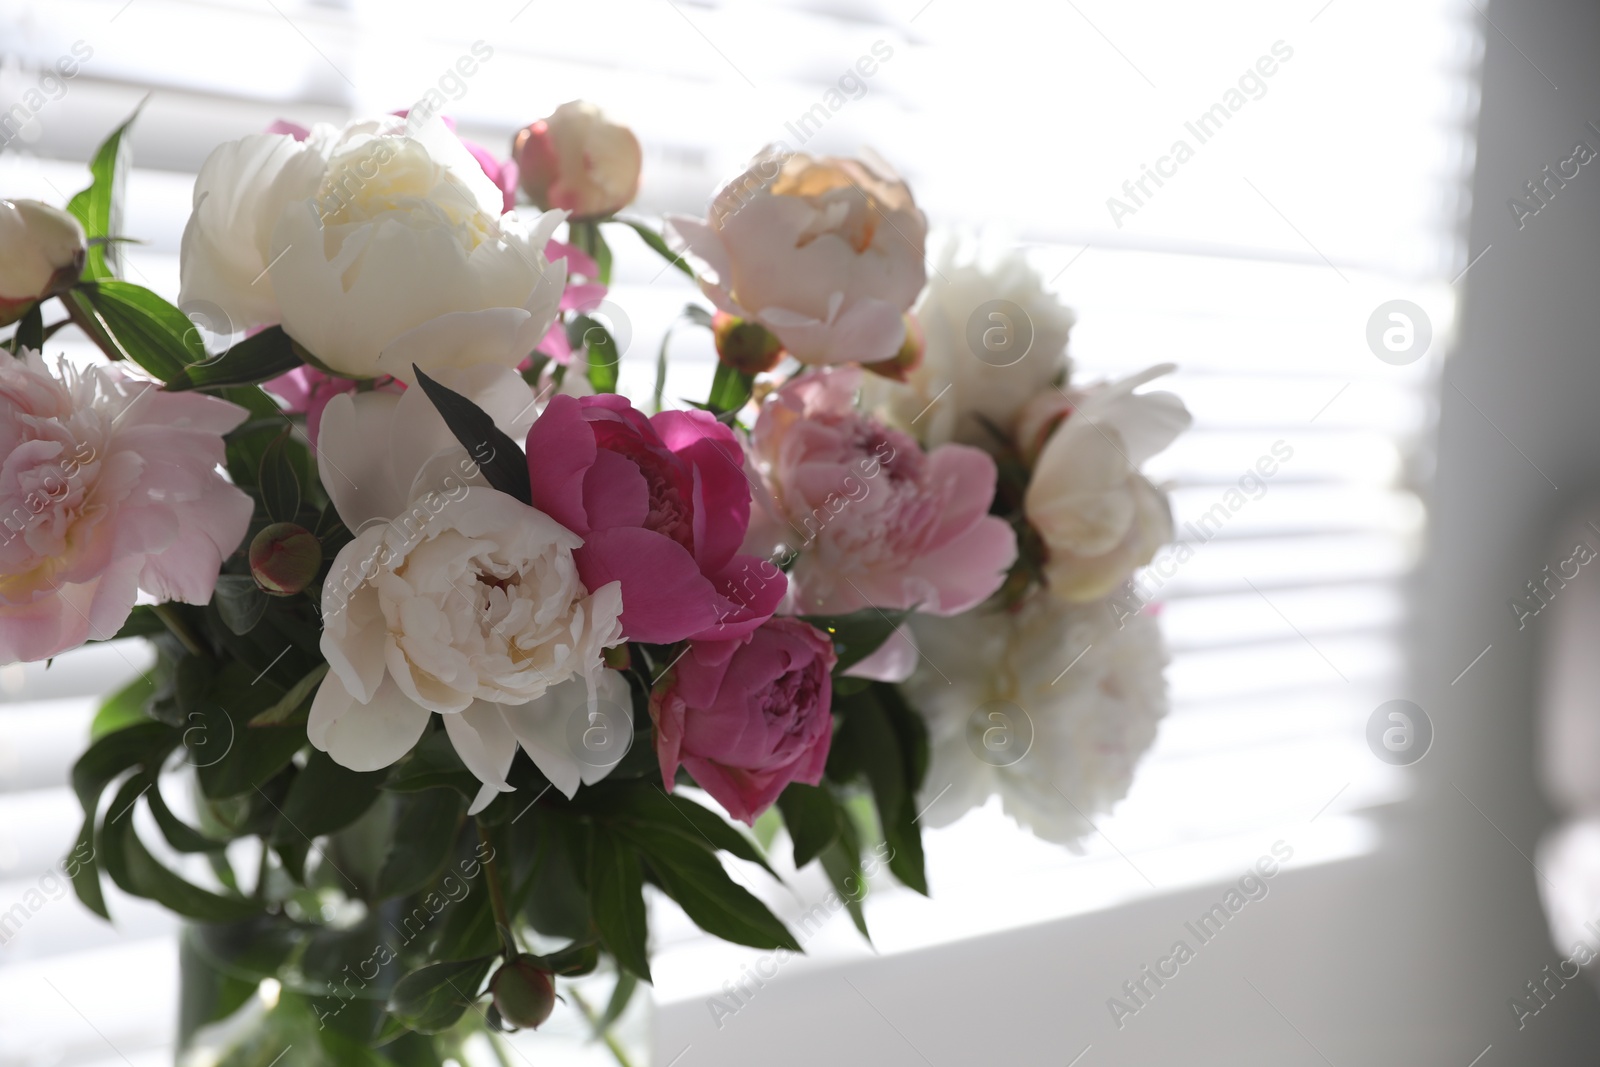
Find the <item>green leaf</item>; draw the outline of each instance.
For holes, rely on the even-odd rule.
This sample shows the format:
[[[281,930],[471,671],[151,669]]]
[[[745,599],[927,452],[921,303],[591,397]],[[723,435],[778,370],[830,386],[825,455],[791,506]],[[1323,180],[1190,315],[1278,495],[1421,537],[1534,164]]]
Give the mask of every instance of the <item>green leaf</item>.
[[[712,934],[732,942],[762,949],[786,948],[799,953],[802,948],[783,924],[760,901],[729,877],[715,853],[686,839],[670,835],[656,835],[625,828],[617,832],[643,853],[661,887],[699,927]]]
[[[250,575],[221,574],[217,579],[214,590],[213,603],[224,624],[236,635],[242,636],[251,632],[260,622],[271,604],[268,595],[262,591]]]
[[[306,363],[301,353],[280,326],[271,326],[235,344],[215,357],[207,358],[202,346],[200,357],[180,373],[169,380],[167,386],[170,391],[250,385],[274,378]]]
[[[381,793],[380,786],[387,773],[387,768],[370,772],[354,771],[341,766],[323,751],[313,749],[291,785],[279,813],[280,823],[273,835],[275,841],[316,838],[345,828],[362,816],[377,800]]]
[[[903,737],[901,730],[912,730],[911,725],[891,718],[875,688],[835,704],[843,719],[830,752],[827,775],[837,781],[862,773],[869,783],[886,842],[892,850],[889,860],[890,870],[907,886],[926,895],[927,888],[922,846],[912,782],[915,774],[915,738]]]
[[[637,978],[626,972],[619,972],[612,994],[604,1011],[594,1024],[594,1031],[597,1037],[602,1035],[619,1020],[630,1002],[638,986]]]
[[[716,369],[706,407],[719,415],[736,413],[745,406],[751,395],[755,376],[742,373],[719,360]]]
[[[911,614],[910,610],[882,610],[875,608],[869,608],[840,616],[801,616],[802,620],[832,637],[838,659],[833,672],[836,677],[877,651],[903,621]]]
[[[13,354],[20,354],[24,349],[41,350],[44,343],[44,330],[41,304],[35,304],[27,311],[19,322],[9,346]]]
[[[207,358],[203,343],[190,318],[158,295],[133,283],[108,278],[70,291],[65,302],[75,321],[111,356],[130,359],[158,379],[166,382],[182,376],[189,365]]]
[[[605,788],[588,790],[579,800],[585,810],[606,815],[620,823],[635,825],[651,832],[678,836],[700,847],[724,850],[740,859],[757,864],[776,877],[774,872],[753,841],[709,809],[683,796],[666,794],[654,780],[622,783],[609,783]]]
[[[524,883],[519,885],[511,906],[540,932],[548,936],[580,940],[592,935],[591,911],[582,873],[587,869],[586,854],[587,834],[583,827],[567,815],[536,806],[512,824],[515,845],[512,856],[531,856],[532,868]]]
[[[79,899],[93,911],[105,918],[109,918],[100,881],[101,851],[97,846],[96,824],[99,801],[106,787],[122,773],[138,765],[158,766],[165,755],[177,745],[179,734],[173,727],[148,719],[97,739],[73,766],[72,784],[85,816],[79,835],[65,866]]]
[[[537,965],[555,974],[567,977],[575,977],[592,973],[599,965],[599,944],[592,940],[579,941],[555,952],[535,958]]]
[[[259,904],[251,900],[221,896],[194,885],[168,869],[152,857],[139,840],[134,828],[133,808],[145,790],[154,786],[150,774],[141,774],[129,779],[115,797],[101,832],[101,859],[107,872],[118,886],[132,895],[153,900],[181,916],[207,922],[233,922],[260,912]]]
[[[429,964],[404,976],[396,985],[389,1000],[389,1011],[413,1030],[425,1034],[434,1034],[450,1028],[476,1000],[495,956],[489,955],[468,960]]]
[[[664,333],[658,353],[653,392],[653,410],[659,412],[662,408],[668,364],[668,346],[675,327],[686,321],[708,328],[712,327],[712,315],[696,304],[687,304],[678,318],[674,319]]]
[[[643,873],[637,849],[621,835],[597,826],[593,832],[588,878],[590,905],[595,927],[604,945],[621,967],[647,982],[651,980],[648,956],[648,930],[643,895]]]
[[[409,793],[448,787],[467,799],[474,799],[481,786],[477,778],[466,769],[445,731],[437,730],[424,736],[411,753],[394,768],[385,788],[393,792]]]
[[[621,354],[617,343],[606,326],[589,315],[579,314],[567,323],[569,343],[573,349],[584,353],[587,377],[597,392],[615,392],[618,379]]]
[[[434,789],[423,792],[399,795],[396,800],[396,826],[403,829],[395,835],[376,883],[376,896],[380,899],[409,895],[418,892],[435,880],[453,851],[463,812],[463,798],[452,790]]]
[[[96,741],[108,735],[149,720],[145,710],[146,702],[157,692],[152,673],[147,673],[135,679],[106,699],[97,711],[90,728],[90,741]]]
[[[671,251],[663,237],[640,222],[621,219],[616,219],[634,230],[647,245],[688,277],[695,278],[694,271],[686,260]]]
[[[204,793],[213,799],[241,795],[258,789],[286,767],[295,753],[307,744],[303,725],[249,727],[250,719],[277,702],[283,691],[268,678],[253,676],[250,667],[240,662],[231,662],[211,681],[203,695],[183,709],[189,726],[182,735],[189,752],[188,761],[195,766]]]
[[[531,484],[525,455],[513,440],[496,426],[490,416],[468,399],[436,382],[414,366],[418,381],[458,441],[468,452],[492,487],[511,496],[525,504],[531,504]]]
[[[840,831],[839,822],[842,814],[827,789],[796,782],[790,784],[778,798],[777,804],[793,843],[794,863],[797,869],[803,867],[839,838]]]
[[[862,902],[865,896],[866,884],[860,862],[860,847],[856,829],[848,814],[841,809],[840,837],[822,851],[819,856],[821,864],[831,883],[846,907],[856,928],[870,944],[871,938],[866,922]]]
[[[123,143],[123,137],[142,109],[145,101],[141,101],[134,111],[97,149],[90,163],[91,185],[71,198],[66,208],[83,226],[89,239],[119,236],[113,231],[120,229],[122,190],[125,180],[121,168],[127,157]],[[114,277],[116,264],[115,244],[94,243],[89,247],[83,277],[90,280]]]
[[[296,713],[311,699],[317,687],[329,670],[329,665],[324,662],[316,666],[289,689],[271,706],[251,718],[248,725],[253,728],[304,722]]]
[[[229,842],[211,838],[178,819],[170,809],[161,793],[159,782],[152,778],[153,783],[144,796],[154,818],[168,843],[174,850],[184,853],[214,853],[225,849]]]
[[[300,481],[286,452],[293,435],[286,429],[268,447],[262,458],[257,485],[268,516],[275,522],[291,522],[297,517],[301,499]]]

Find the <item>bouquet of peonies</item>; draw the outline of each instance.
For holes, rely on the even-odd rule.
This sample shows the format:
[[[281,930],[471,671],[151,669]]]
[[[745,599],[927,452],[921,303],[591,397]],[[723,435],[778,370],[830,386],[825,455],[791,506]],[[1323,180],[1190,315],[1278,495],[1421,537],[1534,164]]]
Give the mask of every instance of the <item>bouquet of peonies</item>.
[[[1067,381],[1070,316],[1019,256],[988,264],[953,251],[926,278],[924,214],[885,164],[768,151],[715,194],[707,218],[648,223],[619,216],[640,185],[639,142],[589,104],[570,103],[519,133],[506,164],[420,112],[309,130],[285,124],[216,148],[200,171],[182,244],[180,305],[120,278],[117,192],[126,124],[94,156],[91,184],[65,208],[0,200],[0,322],[15,326],[1,362],[0,662],[47,659],[86,642],[138,636],[154,646],[155,667],[105,702],[72,779],[85,819],[68,864],[79,899],[105,917],[104,878],[185,918],[182,1042],[221,1042],[205,1062],[263,1063],[293,1044],[296,1063],[434,1065],[506,1030],[541,1026],[562,989],[602,1037],[650,971],[647,882],[712,935],[762,950],[801,950],[787,926],[728,873],[730,861],[763,866],[781,821],[797,868],[817,861],[863,932],[862,875],[882,862],[901,883],[926,893],[921,833],[999,795],[1007,812],[1045,838],[1071,844],[1123,793],[1165,707],[1162,642],[1151,617],[1112,597],[1173,533],[1166,497],[1138,469],[1189,423],[1175,396],[1134,390],[1170,367],[1087,389]],[[705,401],[664,409],[665,341],[648,408],[616,392],[625,338],[607,301],[614,238],[627,236],[695,279],[713,310],[691,304],[684,318],[713,332],[719,360]],[[41,353],[71,323],[109,362],[78,369]],[[589,1006],[572,980],[613,975],[610,1004]]]

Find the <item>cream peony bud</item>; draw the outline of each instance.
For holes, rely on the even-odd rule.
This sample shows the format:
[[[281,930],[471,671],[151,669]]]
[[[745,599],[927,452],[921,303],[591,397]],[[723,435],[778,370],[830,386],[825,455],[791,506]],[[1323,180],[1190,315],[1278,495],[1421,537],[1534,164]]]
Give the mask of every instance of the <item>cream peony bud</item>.
[[[313,534],[295,523],[281,522],[266,526],[252,540],[248,553],[251,572],[259,588],[270,595],[289,596],[301,592],[315,579],[323,558],[320,542]]]
[[[712,326],[719,360],[742,373],[754,375],[770,371],[779,363],[784,352],[779,339],[760,324],[719,311],[714,314]]]
[[[38,302],[67,288],[79,278],[86,256],[86,236],[81,224],[69,213],[40,202],[25,200],[0,200],[0,326],[17,321]]]
[[[1134,388],[1174,369],[1163,364],[1136,376],[1077,394],[1061,408],[1069,411],[1042,444],[1024,499],[1025,513],[1049,552],[1042,571],[1052,594],[1068,602],[1087,602],[1107,595],[1138,568],[1150,562],[1158,548],[1174,536],[1167,496],[1142,475],[1138,468],[1151,456],[1165,448],[1192,420],[1179,398],[1169,393],[1136,394]],[[1056,406],[1049,405],[1026,421],[1043,433]]]
[[[521,186],[533,202],[544,209],[568,210],[576,220],[585,220],[611,215],[632,202],[638,191],[642,162],[639,140],[628,127],[609,121],[597,106],[583,101],[571,101],[558,107],[554,113],[517,132],[513,145],[513,156],[519,167]]]

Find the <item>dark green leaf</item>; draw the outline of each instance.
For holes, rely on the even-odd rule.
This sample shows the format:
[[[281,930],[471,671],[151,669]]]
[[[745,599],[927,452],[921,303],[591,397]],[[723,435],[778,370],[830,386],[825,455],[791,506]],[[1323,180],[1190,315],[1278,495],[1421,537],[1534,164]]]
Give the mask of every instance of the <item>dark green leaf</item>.
[[[438,1033],[451,1027],[476,1000],[495,957],[488,955],[469,960],[430,964],[408,974],[396,984],[389,1003],[390,1012],[413,1030],[426,1034]]]
[[[647,245],[688,277],[693,278],[695,273],[686,260],[672,252],[661,235],[639,222],[617,219],[634,230]]]
[[[589,974],[597,968],[599,960],[599,944],[592,940],[588,940],[574,943],[558,951],[539,957],[535,957],[541,967],[555,974],[568,977],[574,977]]]
[[[242,636],[249,633],[258,625],[270,604],[269,598],[249,575],[222,574],[218,577],[215,587],[213,602],[221,619],[234,634]]]
[[[273,836],[275,840],[313,839],[343,829],[364,814],[380,796],[380,787],[388,769],[370,772],[353,771],[340,765],[324,752],[313,749],[291,785],[280,812],[280,824]]]
[[[792,782],[778,798],[777,804],[793,843],[795,868],[804,867],[839,837],[839,821],[843,816],[827,789]]]
[[[584,884],[586,835],[583,827],[568,816],[536,806],[511,825],[516,844],[513,855],[531,855],[532,871],[518,890],[511,905],[513,910],[521,914],[539,931],[549,936],[580,940],[591,935],[591,912]]]
[[[637,980],[633,975],[626,972],[619,972],[613,992],[603,1013],[595,1023],[594,1030],[596,1036],[602,1035],[614,1025],[626,1010],[638,986]]]
[[[406,793],[449,787],[467,799],[474,799],[482,784],[466,769],[445,731],[437,730],[424,736],[412,752],[395,767],[384,787],[392,791]]]
[[[862,906],[867,887],[860,864],[859,845],[854,827],[847,814],[841,812],[841,836],[819,854],[820,862],[831,883],[848,910],[854,924],[863,937],[871,941]]]
[[[211,798],[236,796],[256,790],[278,774],[306,742],[305,728],[300,725],[249,727],[251,718],[275,704],[284,691],[263,676],[258,679],[247,665],[233,661],[211,683],[203,699],[185,713],[189,725],[182,735],[189,752],[188,761],[197,768],[202,790]]]
[[[286,429],[267,449],[262,458],[257,485],[268,515],[274,522],[292,522],[298,514],[301,497],[300,483],[287,451],[292,434]]]
[[[761,902],[729,877],[715,853],[682,837],[644,833],[631,829],[617,831],[643,853],[662,888],[699,927],[725,940],[761,949],[787,948],[798,953],[802,949],[784,925]]]
[[[14,354],[20,354],[23,349],[41,350],[44,343],[44,332],[42,310],[40,304],[36,304],[28,310],[17,324],[16,331],[11,339],[10,346]]]
[[[595,927],[604,945],[621,967],[646,981],[651,981],[648,956],[648,931],[643,895],[643,874],[637,849],[620,835],[597,826],[593,833],[588,879],[591,909]]]
[[[306,361],[280,326],[271,326],[235,344],[215,357],[207,358],[202,347],[200,356],[180,374],[172,377],[166,387],[172,391],[229,386],[242,386],[269,380],[302,365]]]
[[[927,889],[921,840],[912,782],[916,754],[907,748],[916,746],[918,737],[908,736],[903,740],[898,728],[910,731],[911,725],[892,720],[875,688],[835,704],[843,719],[830,751],[828,776],[841,781],[858,773],[864,774],[870,786],[885,838],[891,850],[889,867],[904,884],[926,895]]]
[[[116,237],[121,221],[121,204],[127,154],[123,144],[124,135],[145,105],[142,100],[129,118],[119,125],[97,149],[90,163],[91,185],[73,196],[66,208],[82,225],[89,239]],[[95,243],[90,246],[83,277],[90,280],[113,277],[115,273],[117,252],[114,244]]]
[[[249,723],[250,728],[304,722],[303,718],[296,714],[308,704],[319,684],[328,672],[328,663],[321,663],[305,675],[289,689],[272,705],[252,718]]]
[[[800,616],[803,620],[832,637],[838,659],[833,672],[836,677],[877,651],[903,621],[912,613],[908,610],[882,610],[875,608],[868,608],[850,614],[839,616]]]
[[[196,886],[169,870],[150,855],[135,832],[132,808],[152,782],[148,775],[137,775],[126,782],[113,801],[100,835],[101,843],[100,858],[107,872],[118,886],[132,895],[150,899],[183,917],[209,922],[227,922],[242,919],[260,912],[260,906],[252,900],[221,896]]]
[[[443,868],[453,849],[463,810],[463,798],[451,789],[435,789],[417,793],[401,794],[397,797],[396,825],[402,829],[395,836],[377,881],[376,897],[382,899],[416,893],[433,882]]]
[[[229,842],[211,838],[178,819],[172,812],[161,794],[159,782],[154,782],[145,794],[145,799],[156,822],[167,842],[174,850],[184,853],[214,853],[225,849]]]
[[[465,397],[436,382],[414,366],[418,381],[458,441],[468,452],[492,487],[511,496],[525,504],[531,504],[531,484],[525,455],[513,440],[496,426],[490,416]]]

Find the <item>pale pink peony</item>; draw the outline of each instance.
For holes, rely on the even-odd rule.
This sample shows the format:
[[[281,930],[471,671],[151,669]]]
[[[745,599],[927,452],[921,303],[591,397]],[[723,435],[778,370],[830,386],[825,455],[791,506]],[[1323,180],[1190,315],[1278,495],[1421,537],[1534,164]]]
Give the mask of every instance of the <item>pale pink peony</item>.
[[[758,322],[778,337],[791,356],[810,364],[872,363],[892,359],[906,341],[906,313],[924,286],[926,220],[905,184],[880,161],[812,157],[768,150],[717,193],[706,221],[676,216],[667,219],[674,244],[694,263],[702,291],[722,312]]]
[[[781,546],[799,554],[790,576],[798,613],[846,613],[870,607],[916,610],[950,616],[976,606],[999,588],[1017,554],[1015,535],[1007,522],[989,515],[998,473],[993,459],[974,447],[948,443],[926,454],[908,435],[889,428],[855,408],[854,400],[862,372],[853,367],[817,370],[790,381],[764,403],[751,436],[751,456],[767,488],[768,522],[754,529],[746,549],[766,553]]]
[[[251,499],[216,472],[225,455],[222,436],[246,419],[244,408],[200,393],[165,393],[157,384],[126,378],[118,368],[93,367],[80,373],[63,364],[53,376],[38,353],[27,351],[21,359],[0,358],[0,585],[0,662],[46,659],[93,639],[111,638],[127,619],[140,589],[160,601],[209,602],[223,559],[240,545],[252,513]]]

